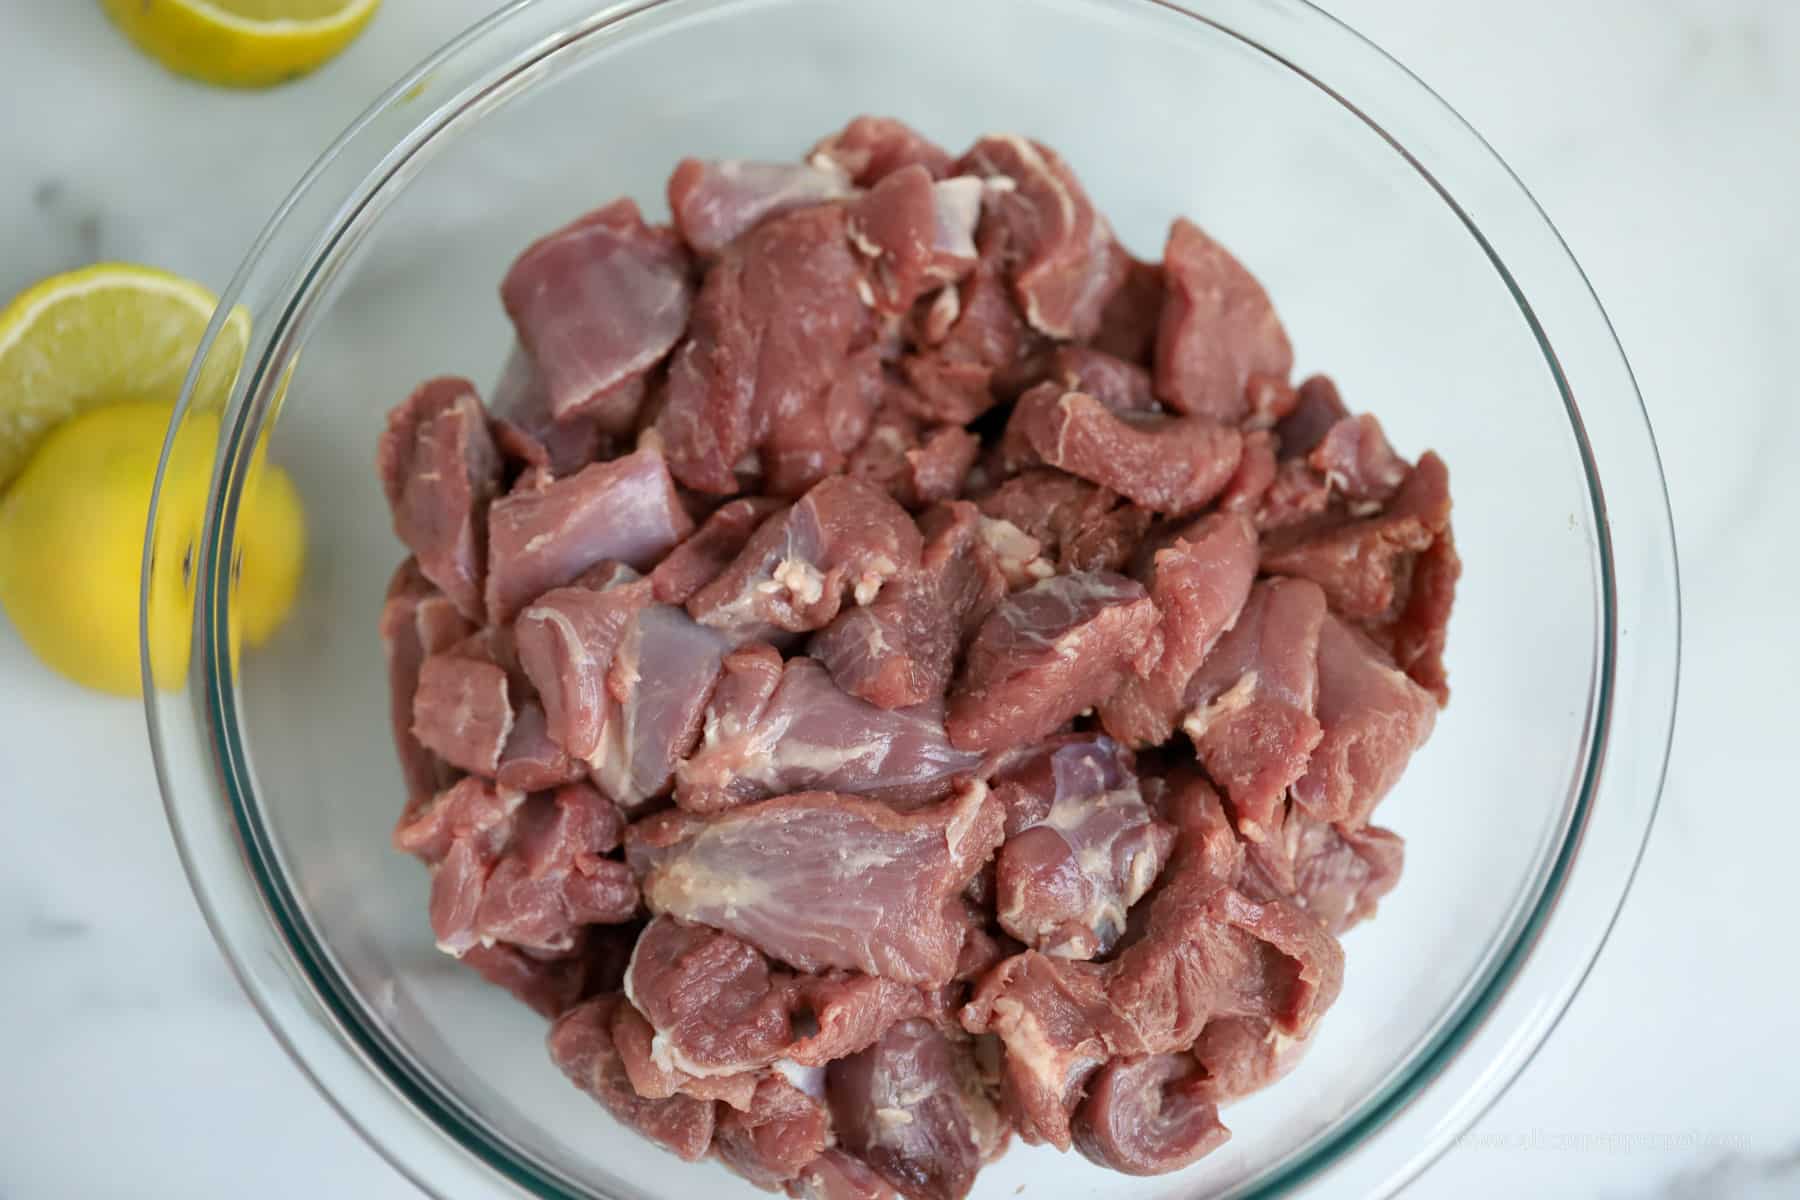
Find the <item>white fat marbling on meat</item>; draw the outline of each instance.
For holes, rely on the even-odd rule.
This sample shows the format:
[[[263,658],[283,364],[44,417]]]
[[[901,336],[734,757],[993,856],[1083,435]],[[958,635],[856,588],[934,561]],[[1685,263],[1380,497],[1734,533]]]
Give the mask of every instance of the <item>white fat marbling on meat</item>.
[[[872,560],[867,570],[858,577],[853,587],[853,598],[858,605],[868,606],[878,597],[886,582],[898,572],[899,566],[884,554]]]
[[[1215,722],[1246,707],[1254,697],[1258,680],[1257,671],[1247,671],[1232,687],[1205,706],[1194,709],[1183,722],[1183,729],[1195,740],[1202,738]]]
[[[1065,418],[1058,423],[1056,446],[1055,444],[1056,458],[1050,461],[1060,463],[1073,461],[1074,454],[1067,442],[1070,433],[1078,427],[1078,421],[1070,419],[1074,414],[1070,411],[1077,401],[1092,399],[1079,391],[1068,391],[1057,400],[1057,408]]]
[[[1061,1053],[1050,1041],[1036,1015],[1019,1001],[1009,997],[1000,997],[993,1002],[990,1028],[1004,1043],[1009,1057],[1060,1094],[1065,1094],[1069,1084],[1080,1071],[1100,1060],[1084,1056],[1073,1056],[1066,1068],[1060,1066]]]
[[[1042,556],[1042,544],[1008,520],[983,515],[979,519],[978,532],[983,542],[995,556],[997,563],[1009,586],[1017,588],[1055,575],[1055,567]]]
[[[895,860],[894,854],[871,848],[862,848],[854,851],[844,850],[839,852],[839,868],[844,878],[849,879],[862,873],[891,865]]]
[[[945,830],[946,843],[952,858],[962,858],[963,844],[975,822],[988,795],[987,784],[979,780],[972,780],[960,787],[955,811]]]
[[[869,442],[874,443],[889,451],[901,453],[910,448],[910,443],[898,427],[891,425],[880,425],[869,436]]]
[[[748,907],[767,902],[773,893],[770,885],[745,873],[715,875],[696,863],[699,856],[689,853],[676,858],[651,874],[645,881],[645,900],[653,910],[681,913],[716,907],[728,918],[734,918],[740,907]],[[696,843],[714,835],[712,830],[701,834]]]
[[[1030,140],[1016,134],[999,134],[996,139],[1009,145],[1020,157],[1029,169],[1042,179],[1051,192],[1061,226],[1072,229],[1077,223],[1077,206],[1068,186],[1050,167],[1049,163]],[[1033,328],[1042,330],[1046,328],[1034,291],[1025,294],[1025,318]],[[1003,189],[1009,191],[1017,187],[1017,181],[1008,176],[998,176],[1005,179],[1011,187]],[[1095,213],[1096,236],[1101,224],[1101,218]]]
[[[883,252],[881,245],[869,237],[856,219],[847,222],[846,233],[847,238],[860,253],[872,259],[880,258]]]
[[[814,565],[803,558],[790,556],[777,565],[773,573],[773,581],[778,587],[786,589],[801,605],[816,604],[824,595],[824,576]]]
[[[954,259],[972,261],[979,255],[973,235],[978,223],[984,188],[980,177],[959,176],[933,183],[934,237],[933,252]]]
[[[826,1079],[826,1068],[822,1066],[805,1066],[783,1057],[770,1064],[772,1070],[778,1073],[793,1087],[816,1100],[823,1101],[825,1097]]]
[[[942,342],[961,314],[960,289],[954,285],[941,288],[928,307],[922,326],[922,339],[926,344],[933,345]]]

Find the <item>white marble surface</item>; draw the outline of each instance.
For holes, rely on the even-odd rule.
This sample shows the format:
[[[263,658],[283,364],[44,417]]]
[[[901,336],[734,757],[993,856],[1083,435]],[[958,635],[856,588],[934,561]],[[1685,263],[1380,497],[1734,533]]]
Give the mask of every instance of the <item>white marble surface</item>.
[[[1635,366],[1663,448],[1683,556],[1687,627],[1683,703],[1664,806],[1633,896],[1587,987],[1532,1066],[1469,1138],[1410,1189],[1409,1196],[1764,1198],[1800,1196],[1800,1003],[1790,911],[1793,846],[1800,845],[1791,696],[1800,656],[1791,618],[1800,580],[1792,547],[1800,490],[1788,461],[1800,440],[1800,414],[1781,364],[1800,322],[1800,70],[1800,8],[1790,0],[1331,0],[1326,6],[1388,48],[1460,108],[1536,191],[1596,283]],[[0,1198],[405,1196],[408,1187],[347,1129],[284,1058],[231,979],[196,913],[165,832],[138,706],[84,694],[45,673],[0,624],[0,963]],[[482,0],[392,0],[366,37],[323,74],[271,93],[231,96],[173,80],[123,46],[89,0],[0,0],[0,294],[95,257],[149,261],[222,285],[267,213],[318,149],[394,75],[487,6]]]

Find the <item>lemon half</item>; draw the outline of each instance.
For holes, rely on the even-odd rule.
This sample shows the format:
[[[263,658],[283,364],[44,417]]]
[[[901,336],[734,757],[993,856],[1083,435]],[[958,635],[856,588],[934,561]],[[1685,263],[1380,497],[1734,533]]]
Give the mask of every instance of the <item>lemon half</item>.
[[[139,693],[139,581],[146,522],[154,476],[171,410],[161,403],[128,403],[86,412],[54,430],[0,502],[0,605],[32,652],[59,673],[87,687],[126,696]],[[200,535],[218,418],[209,413],[190,416],[168,466],[157,533],[148,647],[159,686],[176,685],[187,668]],[[270,636],[291,609],[299,586],[305,546],[304,521],[296,489],[279,467],[254,467],[240,508],[233,578],[233,654],[244,639],[255,645]]]
[[[106,11],[134,42],[169,69],[214,84],[247,87],[267,86],[306,74],[340,52],[364,29],[381,0],[101,0]]]
[[[217,298],[203,286],[151,268],[112,264],[54,277],[27,291],[0,313],[0,604],[25,642],[53,669],[87,686],[124,695],[139,691],[138,621],[140,564],[151,491],[169,420]],[[173,684],[186,668],[195,554],[218,435],[220,408],[243,360],[249,329],[248,315],[235,311],[213,344],[165,475],[150,644],[158,681]],[[304,521],[293,482],[258,451],[251,465],[237,527],[233,637],[260,643],[283,621],[298,589],[305,544]]]

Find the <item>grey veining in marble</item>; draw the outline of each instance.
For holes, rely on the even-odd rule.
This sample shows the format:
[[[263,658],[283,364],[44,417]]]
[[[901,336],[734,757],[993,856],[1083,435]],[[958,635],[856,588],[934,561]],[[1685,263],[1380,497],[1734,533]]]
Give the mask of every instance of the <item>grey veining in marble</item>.
[[[1800,1193],[1800,1141],[1785,1149],[1764,1155],[1727,1154],[1678,1171],[1658,1190],[1657,1195],[1668,1200],[1715,1200],[1726,1197],[1742,1200],[1782,1200]]]
[[[1508,1200],[1516,1196],[1760,1200],[1799,1196],[1800,964],[1793,962],[1793,856],[1800,839],[1792,686],[1800,671],[1794,531],[1800,512],[1800,418],[1791,365],[1800,318],[1800,5],[1791,0],[1324,0],[1324,5],[1410,65],[1480,129],[1533,189],[1591,275],[1637,371],[1663,450],[1683,557],[1687,627],[1683,704],[1661,817],[1631,899],[1586,987],[1530,1068],[1466,1139],[1408,1191],[1413,1197]],[[0,798],[8,828],[0,859],[0,1197],[111,1197],[128,1171],[134,1198],[404,1196],[406,1185],[364,1146],[287,1062],[235,985],[196,914],[166,832],[137,705],[91,697],[47,675],[0,622]],[[396,74],[489,6],[480,0],[391,0],[365,38],[322,74],[272,92],[229,97],[167,76],[121,43],[90,0],[0,0],[0,75],[13,119],[0,123],[0,294],[95,257],[155,262],[219,286],[308,160]]]

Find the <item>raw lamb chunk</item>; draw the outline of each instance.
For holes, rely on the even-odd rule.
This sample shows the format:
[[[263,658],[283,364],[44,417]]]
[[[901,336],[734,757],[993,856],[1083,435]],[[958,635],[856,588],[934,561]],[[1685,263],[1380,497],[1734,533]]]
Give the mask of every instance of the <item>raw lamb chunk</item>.
[[[689,158],[678,164],[668,183],[668,203],[682,237],[696,253],[714,256],[764,220],[792,210],[848,197],[856,193],[847,173],[830,165],[736,161],[706,161]]]
[[[953,977],[964,931],[950,904],[1000,843],[1002,812],[985,787],[976,783],[938,806],[902,815],[879,802],[828,793],[799,793],[746,806],[707,820],[679,812],[662,813],[631,833],[657,850],[643,884],[651,910],[725,929],[800,970],[851,969],[933,987]]]
[[[1448,527],[1450,510],[1447,472],[1437,455],[1427,451],[1393,496],[1384,511],[1368,518],[1345,520],[1330,516],[1276,530],[1263,542],[1262,570],[1314,580],[1324,589],[1334,612],[1349,619],[1377,621],[1391,617],[1405,598],[1401,590],[1404,578],[1418,556]]]
[[[878,308],[891,313],[905,313],[924,290],[959,280],[974,268],[977,256],[973,233],[980,212],[983,184],[971,176],[935,183],[924,166],[915,164],[895,171],[850,204],[848,235],[853,245],[867,258],[872,295]]]
[[[915,507],[952,500],[962,493],[966,478],[980,454],[980,440],[959,426],[939,426],[925,430],[917,447],[904,451],[905,468],[896,483],[896,498]]]
[[[641,1093],[651,1083],[663,1094],[708,1095],[744,1107],[758,1071],[773,1067],[791,1079],[872,1044],[891,1024],[923,1014],[927,1005],[920,989],[879,977],[843,971],[801,976],[769,965],[759,950],[725,932],[698,925],[685,925],[665,916],[655,918],[642,933],[622,983],[642,1024],[642,1038],[614,1031]],[[656,858],[664,847],[639,854],[640,863]]]
[[[1378,901],[1398,883],[1404,860],[1403,840],[1389,831],[1372,825],[1350,831],[1312,817],[1302,808],[1291,804],[1277,831],[1261,843],[1247,843],[1247,858],[1267,881],[1270,893],[1289,896],[1336,935],[1374,914]]]
[[[522,668],[541,698],[548,736],[570,756],[585,762],[595,759],[608,709],[606,678],[614,656],[639,612],[650,602],[650,587],[627,568],[628,575],[606,588],[571,586],[548,591],[520,613],[514,625],[514,638]]]
[[[970,1033],[996,1035],[1004,1045],[1003,1092],[1022,1138],[1031,1144],[1046,1142],[1064,1151],[1072,1144],[1071,1118],[1088,1078],[1113,1055],[1112,1044],[1133,1039],[1130,1029],[1114,1015],[1105,995],[1107,968],[1092,963],[1059,961],[1028,950],[997,965],[981,982],[960,1017]]]
[[[403,815],[392,834],[395,848],[413,855],[431,867],[441,863],[459,840],[473,842],[483,857],[498,857],[512,836],[514,814],[525,798],[521,792],[497,788],[492,782],[468,776],[431,798],[428,802]]]
[[[859,1160],[839,1150],[832,1149],[826,1151],[800,1172],[797,1177],[786,1185],[787,1195],[794,1200],[894,1200],[895,1194],[880,1177]]]
[[[1096,793],[1123,788],[1135,778],[1132,756],[1110,738],[1095,733],[1073,733],[1054,736],[1028,747],[1008,752],[995,760],[990,786],[1006,810],[1004,832],[1008,839],[1045,820],[1059,801],[1069,802],[1085,792]]]
[[[1028,354],[1035,341],[1013,301],[998,264],[985,258],[959,286],[942,288],[925,313],[916,352],[901,357],[901,370],[912,391],[903,398],[921,419],[962,425],[975,420],[1000,400],[994,386],[996,374],[1015,365]]]
[[[564,953],[574,950],[583,925],[617,923],[630,918],[637,909],[637,883],[624,863],[601,857],[617,846],[624,824],[616,809],[589,786],[576,784],[526,800],[515,813],[513,835],[505,851],[486,864],[478,853],[460,861],[455,847],[433,878],[433,915],[445,914],[443,923],[433,920],[440,947],[460,954],[475,946],[503,943],[540,953]],[[461,874],[465,860],[476,873]]]
[[[1172,409],[1235,424],[1251,415],[1247,388],[1253,374],[1264,374],[1285,381],[1293,366],[1292,348],[1264,288],[1238,261],[1190,221],[1176,219],[1165,248],[1164,265],[1167,299],[1161,314],[1155,357],[1157,396]]]
[[[1267,533],[1303,525],[1311,526],[1313,518],[1321,517],[1330,507],[1330,489],[1328,481],[1299,457],[1278,461],[1275,474],[1256,506],[1254,520],[1260,532]]]
[[[413,734],[421,744],[454,767],[493,778],[514,724],[506,672],[497,666],[447,652],[431,655],[421,665],[417,689],[413,698]]]
[[[982,514],[977,532],[1010,591],[1024,588],[1055,574],[1056,568],[1041,552],[1043,548],[1037,539],[1028,535],[1009,521]]]
[[[543,707],[536,699],[519,704],[495,777],[500,786],[528,792],[546,790],[585,778],[587,764],[570,756],[549,736]]]
[[[1293,798],[1316,818],[1356,829],[1364,826],[1375,806],[1398,780],[1413,752],[1426,741],[1434,726],[1437,708],[1435,698],[1398,670],[1376,644],[1335,616],[1327,613],[1319,636],[1317,716],[1323,733],[1305,774],[1294,783]]]
[[[1355,504],[1385,502],[1394,494],[1409,473],[1409,465],[1392,450],[1377,420],[1368,413],[1339,419],[1307,456],[1307,463],[1325,478],[1333,491]]]
[[[1235,889],[1229,875],[1242,865],[1238,854],[1221,858],[1216,837],[1226,832],[1211,788],[1195,777],[1173,780],[1170,818],[1180,831],[1176,854],[1146,904],[1146,919],[1139,934],[1110,965],[1106,997],[1116,1015],[1130,1026],[1132,1037],[1114,1042],[1118,1053],[1173,1053],[1191,1048],[1206,1022],[1220,1015],[1265,1018],[1289,1036],[1304,1037],[1339,993],[1344,959],[1336,940],[1306,913],[1282,898],[1256,903]]]
[[[609,988],[598,951],[586,945],[574,953],[539,958],[512,946],[497,943],[491,946],[473,946],[458,960],[493,985],[503,988],[540,1015],[553,1020],[578,1002]],[[616,927],[592,927],[588,932],[612,933]]]
[[[701,716],[719,673],[725,646],[721,636],[696,624],[678,607],[651,603],[652,584],[622,565],[611,564],[584,574],[576,586],[554,590],[521,613],[514,629],[524,670],[542,696],[549,738],[572,758],[584,764],[603,791],[621,806],[632,808],[666,791],[677,763],[698,741]],[[656,663],[654,678],[646,678],[645,661]]]
[[[768,517],[786,507],[778,499],[770,497],[745,497],[728,502],[712,512],[693,534],[667,554],[650,574],[656,601],[667,604],[684,605],[695,594],[719,576],[742,551],[757,527]]]
[[[1178,417],[1116,413],[1090,394],[1065,391],[1057,382],[1045,382],[1021,398],[1013,413],[1007,437],[1027,443],[1039,461],[1100,485],[1153,512],[1177,517],[1196,511],[1223,492],[1236,472],[1243,453],[1243,435],[1206,417]]]
[[[1409,592],[1395,622],[1369,630],[1414,681],[1434,694],[1441,708],[1448,703],[1449,689],[1443,660],[1449,619],[1462,566],[1448,523],[1431,544],[1413,563]]]
[[[1274,579],[1257,583],[1232,629],[1220,639],[1188,686],[1185,701],[1191,709],[1183,724],[1209,774],[1224,787],[1232,803],[1239,833],[1250,842],[1263,841],[1279,817],[1279,806],[1289,786],[1301,778],[1322,733],[1314,713],[1319,683],[1320,626],[1327,618],[1324,595],[1316,585],[1304,580]]]
[[[625,864],[601,857],[617,845],[622,822],[613,807],[584,784],[529,798],[469,778],[440,796],[425,810],[395,831],[396,844],[418,855],[432,867],[431,920],[441,950],[458,957],[475,948],[505,943],[534,954],[557,955],[575,951],[585,925],[618,923],[630,919],[637,907],[636,882]]]
[[[486,414],[472,384],[463,379],[443,378],[428,381],[389,414],[377,448],[378,469],[392,513],[395,534],[414,553],[420,572],[446,594],[465,617],[478,621],[482,615],[481,593],[487,551],[486,522],[489,503],[499,487],[500,459],[488,430]]]
[[[522,343],[543,376],[550,414],[561,421],[584,412],[608,432],[623,432],[631,428],[642,398],[642,378],[674,348],[687,324],[692,293],[688,257],[672,230],[644,225],[635,203],[625,198],[587,215],[530,246],[511,267],[501,287],[502,301]]]
[[[553,1060],[575,1085],[598,1101],[616,1119],[689,1162],[700,1161],[712,1144],[715,1120],[714,1103],[683,1096],[650,1101],[637,1094],[625,1072],[610,1029],[615,1010],[624,1000],[613,994],[593,999],[563,1014],[553,1026],[547,1042]]]
[[[677,479],[695,490],[728,496],[740,490],[737,472],[745,464],[762,479],[762,491],[796,496],[843,466],[844,456],[862,441],[871,411],[851,403],[857,392],[835,387],[853,352],[870,337],[871,313],[857,291],[866,285],[847,237],[845,211],[837,205],[803,208],[766,221],[727,250],[707,275],[696,303],[688,339],[673,356],[665,402],[655,424]]]
[[[760,951],[735,937],[704,926],[684,925],[667,916],[657,916],[640,936],[624,981],[625,995],[656,1032],[651,1053],[658,1066],[700,1077],[732,1076],[765,1067],[783,1056],[795,1037],[790,1015],[792,978],[772,971]]]
[[[870,604],[889,580],[918,566],[922,537],[909,516],[883,492],[859,480],[835,476],[818,484],[788,510],[765,520],[729,567],[688,601],[688,610],[699,623],[714,628],[739,643],[784,632],[797,633],[822,628],[836,615],[847,598],[859,604]]]
[[[923,519],[930,532],[918,570],[885,589],[873,604],[844,611],[811,641],[808,653],[826,666],[841,689],[886,709],[909,707],[937,700],[948,687],[961,645],[1007,592],[1007,580],[981,536],[981,516],[971,503],[960,502],[935,509]]]
[[[629,810],[668,792],[676,769],[700,739],[703,714],[721,672],[726,643],[717,633],[696,624],[680,608],[653,604],[639,612],[620,645],[606,677],[609,702],[598,748],[591,761],[593,782],[613,800]]]
[[[452,603],[422,575],[415,560],[408,557],[396,571],[388,587],[379,627],[387,662],[390,697],[390,725],[406,788],[409,810],[452,783],[451,769],[422,745],[412,732],[414,699],[423,660],[467,636],[471,628]]]
[[[1048,362],[1047,379],[1061,386],[1064,392],[1080,392],[1095,398],[1110,412],[1152,414],[1161,410],[1154,396],[1151,372],[1147,368],[1089,346],[1069,344],[1060,346],[1052,353]]]
[[[756,1071],[716,1075],[695,1075],[672,1064],[662,1040],[650,1022],[629,1002],[618,1006],[613,1015],[610,1031],[624,1070],[634,1091],[645,1099],[659,1100],[677,1096],[687,1096],[698,1100],[719,1101],[733,1109],[747,1108],[752,1104],[759,1076]]]
[[[1092,1162],[1131,1175],[1143,1176],[1163,1174],[1182,1169],[1222,1145],[1231,1136],[1221,1123],[1202,1068],[1188,1055],[1158,1055],[1141,1058],[1114,1058],[1088,1082],[1086,1096],[1072,1124],[1075,1147]]]
[[[773,1191],[796,1177],[825,1150],[831,1139],[830,1120],[821,1102],[779,1075],[765,1075],[757,1084],[750,1106],[744,1111],[729,1110],[720,1115],[713,1145],[721,1160],[736,1173],[760,1187]]]
[[[1181,528],[1139,571],[1158,613],[1163,650],[1154,667],[1143,677],[1129,676],[1099,707],[1100,720],[1109,733],[1136,749],[1166,742],[1186,711],[1185,699],[1190,680],[1220,637],[1238,621],[1256,572],[1257,548],[1255,530],[1241,517],[1213,514]]]
[[[1221,511],[1252,515],[1256,513],[1276,480],[1280,470],[1274,434],[1268,430],[1258,430],[1245,434],[1242,457],[1235,472],[1216,503]]]
[[[871,422],[868,436],[847,461],[847,473],[881,488],[910,510],[957,497],[980,453],[980,439],[959,424],[934,425],[913,414],[919,406],[907,385],[883,377],[877,364],[872,384],[882,398]]]
[[[981,138],[958,164],[960,170],[986,177],[1011,179],[1013,187],[991,190],[983,222],[992,221],[1004,232],[1009,275],[1021,309],[1032,327],[1053,338],[1086,339],[1098,330],[1104,308],[1123,282],[1127,264],[1114,255],[1111,228],[1096,211],[1070,169],[1054,152],[1035,142],[1011,134]]]
[[[1107,572],[1083,572],[1057,576],[1008,597],[986,618],[969,646],[966,659],[950,698],[946,725],[952,745],[965,751],[986,752],[1037,740],[1111,693],[1129,673],[1145,674],[1161,653],[1155,607],[1140,583]]]
[[[1246,404],[1249,411],[1242,424],[1247,431],[1269,433],[1294,410],[1298,403],[1298,391],[1285,377],[1253,372],[1246,382]]]
[[[528,473],[508,495],[495,501],[488,517],[490,559],[486,590],[487,617],[501,625],[545,592],[571,583],[591,567],[610,560],[646,571],[693,530],[693,522],[682,505],[662,456],[646,449],[606,463],[596,463],[567,478],[555,480]]]
[[[509,698],[533,699],[536,695],[534,685],[524,673],[518,661],[515,643],[510,630],[503,626],[490,626],[480,628],[446,650],[445,654],[496,667],[504,673],[507,683]]]
[[[1187,1051],[1215,1016],[1243,1016],[1267,1020],[1289,1037],[1303,1037],[1336,996],[1342,973],[1342,954],[1334,939],[1303,912],[1282,900],[1254,903],[1230,886],[1242,862],[1241,853],[1220,855],[1221,840],[1237,850],[1212,790],[1195,776],[1175,780],[1166,808],[1181,837],[1176,856],[1149,900],[1143,925],[1114,961],[1104,965],[1061,961],[1028,951],[993,968],[961,1015],[969,1032],[997,1034],[1006,1046],[1005,1081],[1023,1135],[1066,1148],[1072,1139],[1071,1119],[1089,1079],[1106,1060]]]
[[[824,790],[866,795],[906,810],[944,796],[956,780],[976,771],[982,756],[953,749],[946,735],[941,700],[905,709],[884,710],[841,691],[821,665],[806,657],[790,660],[784,668],[778,653],[766,645],[752,645],[728,656],[720,684],[705,716],[701,744],[677,770],[677,802],[683,807],[702,814],[793,791]]]
[[[834,167],[850,177],[856,187],[872,187],[890,174],[913,164],[924,166],[934,180],[944,178],[950,173],[952,158],[948,153],[901,122],[888,117],[858,116],[840,131],[820,141],[809,153],[808,161],[816,166]]]
[[[1006,840],[997,858],[996,909],[999,925],[1020,941],[1056,958],[1088,959],[1109,951],[1124,932],[1128,910],[1148,891],[1167,858],[1175,837],[1173,829],[1157,820],[1142,799],[1127,756],[1107,738],[1063,745],[1050,755],[1051,803],[1046,813]]]
[[[1049,467],[1038,467],[1011,478],[977,502],[987,516],[1006,521],[1036,541],[1063,571],[1121,571],[1127,569],[1150,527],[1154,514],[1134,505],[1122,504],[1117,493]]]
[[[814,1069],[872,1044],[894,1023],[926,1014],[928,1007],[925,991],[878,976],[832,970],[823,974],[797,977],[795,988],[796,1007],[794,1013],[797,1026],[817,1028],[815,1032],[797,1039],[787,1050],[786,1059]]]
[[[1137,260],[1115,244],[1113,251],[1115,257],[1125,263],[1123,282],[1102,311],[1100,328],[1091,343],[1094,348],[1122,360],[1148,366],[1152,360],[1165,298],[1162,264]]]
[[[1282,459],[1305,458],[1316,448],[1334,426],[1349,415],[1336,385],[1329,377],[1318,375],[1307,378],[1298,388],[1295,406],[1275,427]]]
[[[827,1073],[827,1093],[838,1142],[907,1196],[921,1200],[961,1200],[969,1193],[981,1164],[972,1121],[960,1087],[953,1055],[959,1052],[929,1021],[913,1020],[892,1026],[877,1044],[831,1064]]]
[[[879,363],[870,365],[873,376],[868,385],[883,397],[874,412],[866,439],[850,456],[846,465],[846,473],[883,489],[903,505],[910,507],[906,493],[907,455],[919,446],[926,424],[905,406],[885,396],[889,388],[897,392],[906,388],[904,384],[890,383],[881,377]]]
[[[1224,1016],[1208,1023],[1194,1047],[1193,1056],[1206,1075],[1198,1093],[1213,1104],[1223,1104],[1254,1092],[1279,1079],[1299,1061],[1307,1042],[1284,1035],[1265,1020]]]
[[[525,467],[545,467],[557,478],[572,474],[594,461],[610,456],[608,437],[600,419],[591,413],[575,413],[559,421],[550,410],[548,388],[541,373],[524,346],[515,344],[491,396],[493,437],[502,454]]]

